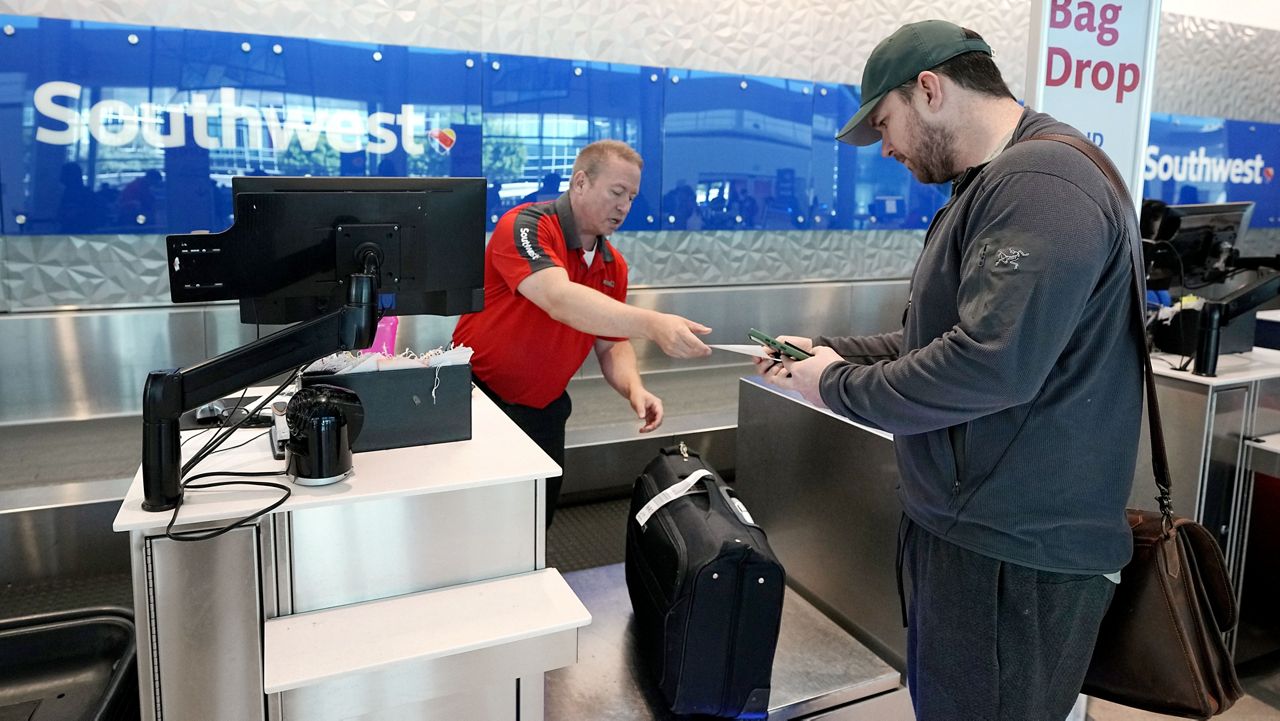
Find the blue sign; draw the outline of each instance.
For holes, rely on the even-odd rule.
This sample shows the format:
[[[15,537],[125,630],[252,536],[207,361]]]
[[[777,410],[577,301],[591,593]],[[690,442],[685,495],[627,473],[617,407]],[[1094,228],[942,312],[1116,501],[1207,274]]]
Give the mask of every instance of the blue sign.
[[[1188,116],[1153,114],[1144,164],[1144,197],[1163,199],[1167,203],[1214,203],[1230,201],[1252,201],[1256,203],[1251,222],[1254,227],[1280,227],[1280,182],[1275,181],[1276,166],[1280,164],[1280,125]]]
[[[850,148],[832,137],[858,106],[857,88],[811,81],[608,63],[0,15],[15,32],[0,36],[0,96],[9,112],[0,112],[0,133],[19,141],[0,147],[0,232],[12,234],[217,232],[231,223],[230,178],[241,175],[485,176],[489,183],[489,223],[522,201],[552,198],[566,189],[578,150],[606,137],[629,142],[646,160],[640,192],[623,230],[728,230],[923,229],[947,197],[949,186],[921,186],[898,162],[880,156],[879,147]]]
[[[639,193],[621,229],[626,230],[659,230],[658,217],[662,171],[662,142],[661,109],[663,87],[650,78],[663,74],[661,68],[519,56],[486,54],[482,88],[484,162],[483,175],[490,181],[490,224],[494,223],[502,212],[524,201],[552,200],[567,189],[577,151],[592,141],[607,138],[628,142],[646,161]]]
[[[0,39],[0,69],[8,78],[6,105],[24,110],[0,115],[0,129],[7,137],[23,139],[18,151],[0,159],[0,181],[3,185],[4,233],[134,233],[224,229],[231,220],[230,177],[244,175],[481,175],[479,56],[458,52],[7,16],[15,32]]]

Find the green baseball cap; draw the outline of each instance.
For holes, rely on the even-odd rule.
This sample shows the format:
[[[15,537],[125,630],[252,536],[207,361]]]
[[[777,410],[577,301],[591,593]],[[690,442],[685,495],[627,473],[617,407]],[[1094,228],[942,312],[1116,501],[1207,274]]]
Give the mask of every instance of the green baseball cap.
[[[864,121],[889,91],[912,80],[922,72],[933,68],[960,54],[978,50],[991,56],[992,51],[988,44],[979,38],[966,38],[964,29],[952,23],[940,20],[930,20],[904,25],[877,45],[868,58],[862,78],[862,103],[859,110],[844,126],[836,136],[838,140],[852,145],[863,146],[872,144],[880,140],[880,133],[867,126]]]

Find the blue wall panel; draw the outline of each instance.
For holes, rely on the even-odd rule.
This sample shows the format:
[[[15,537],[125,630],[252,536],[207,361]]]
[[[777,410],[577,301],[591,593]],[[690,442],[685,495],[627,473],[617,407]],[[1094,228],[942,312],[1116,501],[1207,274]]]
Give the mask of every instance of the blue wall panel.
[[[502,212],[523,201],[555,199],[568,185],[574,160],[580,148],[599,139],[620,139],[635,148],[645,160],[640,192],[622,229],[657,229],[657,212],[662,173],[661,136],[662,85],[649,79],[661,70],[630,65],[489,54],[485,56],[483,103],[484,175],[490,182],[490,226]]]
[[[666,86],[663,129],[663,228],[718,230],[747,228],[796,229],[809,227],[812,196],[812,132],[813,118],[812,83],[802,81],[724,74],[684,69],[670,69]]]
[[[13,234],[150,233],[220,230],[230,222],[229,178],[236,175],[484,175],[490,182],[489,221],[525,199],[552,198],[566,187],[574,156],[588,142],[611,137],[633,144],[646,161],[641,190],[623,230],[833,229],[922,229],[948,196],[949,186],[922,186],[896,161],[880,156],[880,147],[852,148],[833,141],[833,135],[858,106],[857,88],[813,81],[595,62],[11,16],[2,18],[15,32],[0,36],[0,133],[20,141],[0,149],[0,232]],[[1274,183],[1274,158],[1280,151],[1280,126],[1211,118],[1152,116],[1147,195],[1177,201],[1255,200],[1254,225],[1280,227],[1280,184]]]
[[[1255,227],[1280,227],[1280,183],[1275,182],[1275,166],[1280,154],[1280,125],[1179,115],[1152,114],[1148,150],[1144,165],[1144,195],[1171,203],[1214,203],[1226,201],[1252,201],[1256,203],[1251,223]]]

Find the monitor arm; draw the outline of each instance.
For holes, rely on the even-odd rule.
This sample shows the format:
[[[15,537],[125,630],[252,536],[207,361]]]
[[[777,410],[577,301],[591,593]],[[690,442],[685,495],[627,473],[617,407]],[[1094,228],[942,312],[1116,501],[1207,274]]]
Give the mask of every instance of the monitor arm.
[[[1257,279],[1222,299],[1214,301],[1205,301],[1200,315],[1196,351],[1192,373],[1202,376],[1215,376],[1219,352],[1220,330],[1234,319],[1247,313],[1280,294],[1280,273],[1272,273]],[[1257,270],[1263,267],[1277,269],[1280,265],[1280,257],[1238,258],[1233,263],[1233,267]]]
[[[144,387],[143,408],[144,435],[142,468],[144,499],[142,509],[155,512],[172,509],[180,503],[182,495],[180,462],[179,417],[185,411],[213,401],[252,384],[338,351],[362,349],[371,346],[376,327],[378,300],[377,287],[379,259],[372,251],[362,254],[365,272],[350,274],[347,303],[342,308],[321,317],[292,326],[249,344],[183,369],[156,370],[149,374]]]

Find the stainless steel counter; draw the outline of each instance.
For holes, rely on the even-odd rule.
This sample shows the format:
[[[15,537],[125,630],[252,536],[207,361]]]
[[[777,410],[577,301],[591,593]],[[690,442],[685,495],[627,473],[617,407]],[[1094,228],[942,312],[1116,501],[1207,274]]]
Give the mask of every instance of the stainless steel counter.
[[[0,578],[10,585],[110,574],[128,574],[129,568],[127,538],[111,533],[110,526],[115,510],[139,464],[141,453],[141,419],[135,416],[0,427]]]
[[[899,477],[891,438],[881,431],[874,431],[785,396],[748,377],[740,384],[736,489],[759,523],[768,530],[771,546],[788,572],[788,584],[795,586],[867,646],[899,669],[905,668],[906,631],[902,626],[896,583],[894,555],[901,510],[895,491]]]
[[[752,371],[750,364],[731,361],[729,365],[671,371],[647,373],[643,376],[646,387],[663,400],[665,415],[663,425],[654,433],[638,434],[639,425],[629,405],[600,376],[575,378],[568,388],[575,408],[567,426],[564,481],[562,497],[569,502],[613,495],[632,484],[635,475],[661,448],[684,442],[699,453],[723,474],[731,475],[735,465],[735,428],[737,420],[737,385],[740,377]]]
[[[658,433],[668,435],[733,427],[737,423],[738,379],[754,372],[750,363],[732,361],[724,364],[692,369],[645,373],[642,377],[646,388],[662,399],[666,418]],[[639,424],[628,402],[617,394],[601,376],[574,378],[568,389],[575,407],[566,428],[566,445],[571,448],[633,440],[642,440],[646,437],[638,433]]]
[[[140,414],[82,420],[73,420],[0,427],[0,499],[21,489],[113,480],[131,479],[141,461],[142,427]],[[14,495],[14,501],[0,503],[0,512],[23,506]],[[51,494],[46,502],[29,504],[44,506],[58,503],[57,494]],[[123,485],[116,498],[123,497]]]
[[[808,718],[889,721],[912,719],[909,698],[900,684],[900,674],[789,588],[785,596],[781,628],[773,671],[769,720]],[[669,712],[637,653],[632,631],[632,611],[626,588],[622,563],[564,574],[567,582],[592,614],[592,624],[580,631],[578,663],[546,674],[545,711],[547,721],[599,721],[648,719],[672,721],[679,718]]]

